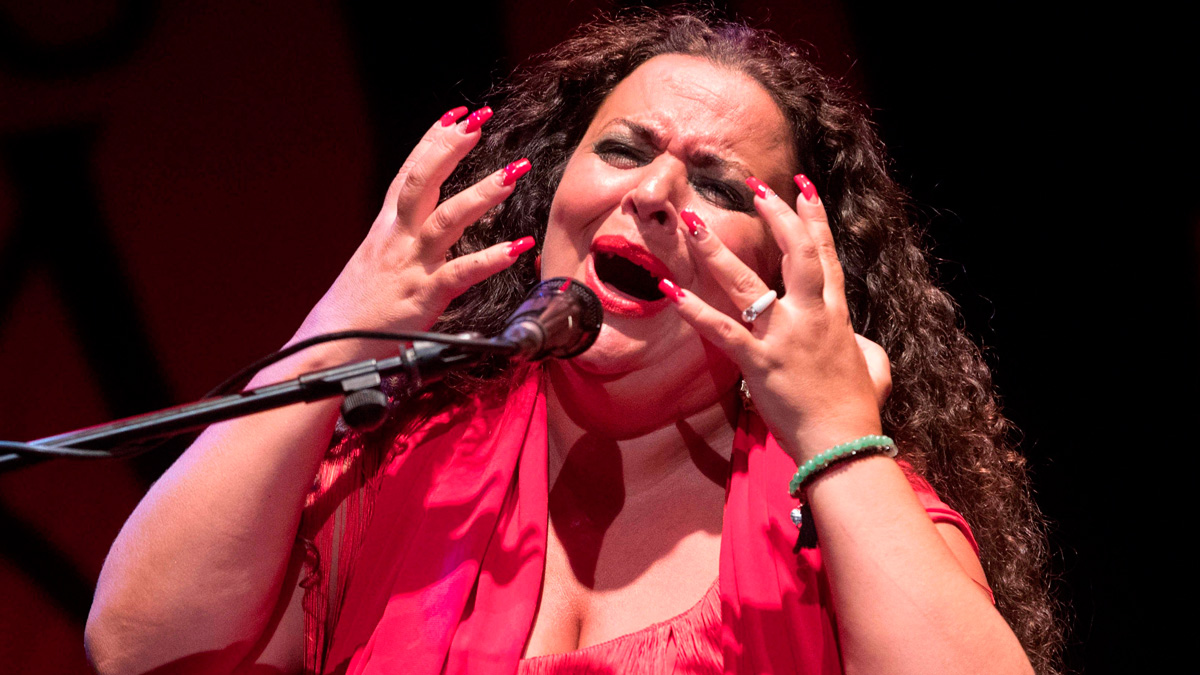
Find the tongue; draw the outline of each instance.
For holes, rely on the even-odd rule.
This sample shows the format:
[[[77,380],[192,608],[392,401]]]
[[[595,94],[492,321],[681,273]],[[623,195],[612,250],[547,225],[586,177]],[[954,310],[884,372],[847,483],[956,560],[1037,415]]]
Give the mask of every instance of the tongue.
[[[648,301],[660,300],[664,296],[658,288],[659,279],[640,266],[620,256],[602,253],[595,256],[595,267],[597,276],[607,285],[629,296]]]

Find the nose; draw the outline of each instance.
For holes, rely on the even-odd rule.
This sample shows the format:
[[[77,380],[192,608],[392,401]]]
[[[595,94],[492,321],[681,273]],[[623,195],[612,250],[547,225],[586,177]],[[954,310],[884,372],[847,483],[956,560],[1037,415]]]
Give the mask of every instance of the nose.
[[[639,171],[636,183],[629,194],[628,200],[632,211],[640,223],[665,225],[674,222],[678,212],[676,205],[682,194],[681,190],[686,184],[686,166],[665,152]]]

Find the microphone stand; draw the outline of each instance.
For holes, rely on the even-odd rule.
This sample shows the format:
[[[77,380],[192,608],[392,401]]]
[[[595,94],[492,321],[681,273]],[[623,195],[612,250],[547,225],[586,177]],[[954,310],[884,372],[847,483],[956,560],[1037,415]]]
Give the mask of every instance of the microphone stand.
[[[412,393],[439,379],[448,372],[471,365],[492,353],[511,354],[517,351],[516,345],[501,339],[479,340],[469,345],[440,343],[420,340],[412,342],[396,356],[379,360],[371,359],[307,373],[293,379],[241,392],[156,411],[24,443],[0,441],[0,473],[55,458],[99,458],[131,456],[150,449],[169,436],[202,428],[211,424],[301,402],[309,402],[344,395],[342,414],[347,424],[357,429],[368,430],[378,426],[386,415],[386,396],[379,388],[385,376],[400,374],[406,381],[406,389]]]

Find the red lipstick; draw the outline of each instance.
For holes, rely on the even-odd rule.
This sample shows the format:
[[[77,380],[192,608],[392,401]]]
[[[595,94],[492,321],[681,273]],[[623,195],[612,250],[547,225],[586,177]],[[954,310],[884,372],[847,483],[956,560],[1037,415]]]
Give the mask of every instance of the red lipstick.
[[[655,300],[648,300],[632,296],[603,282],[596,272],[595,258],[598,253],[619,256],[637,265],[659,279],[670,278],[671,273],[664,263],[642,246],[633,243],[619,235],[603,235],[593,240],[585,274],[585,283],[596,292],[605,311],[612,314],[635,317],[647,317],[658,313],[669,303],[666,297]]]

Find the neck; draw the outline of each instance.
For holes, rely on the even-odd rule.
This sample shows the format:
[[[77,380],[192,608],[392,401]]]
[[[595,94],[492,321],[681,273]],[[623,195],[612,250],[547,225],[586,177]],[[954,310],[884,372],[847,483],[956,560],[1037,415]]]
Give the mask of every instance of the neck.
[[[547,396],[549,444],[549,480],[552,488],[560,479],[588,491],[621,492],[626,504],[700,482],[715,482],[723,491],[728,471],[738,407],[733,391],[699,406],[695,402],[688,408],[659,405],[643,396],[608,395],[604,387],[581,391],[551,373]],[[573,485],[562,485],[574,492]]]
[[[548,507],[552,535],[569,563],[572,576],[583,588],[594,589],[626,585],[625,579],[637,577],[683,540],[719,540],[723,498],[728,477],[737,406],[731,396],[698,397],[695,387],[668,396],[645,391],[644,380],[592,378],[570,368],[550,365],[547,399],[550,486]],[[610,550],[615,559],[601,566],[602,551]]]

